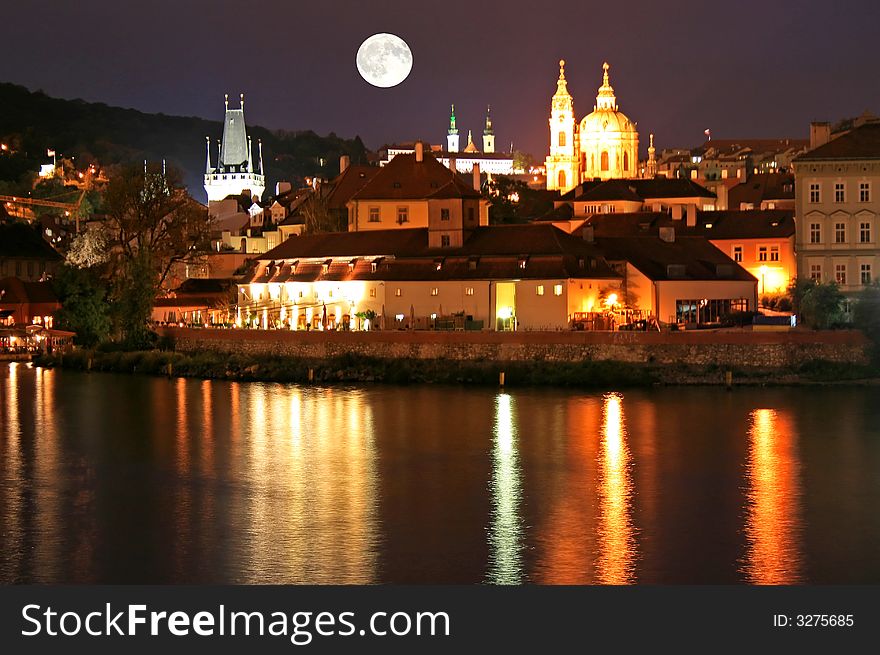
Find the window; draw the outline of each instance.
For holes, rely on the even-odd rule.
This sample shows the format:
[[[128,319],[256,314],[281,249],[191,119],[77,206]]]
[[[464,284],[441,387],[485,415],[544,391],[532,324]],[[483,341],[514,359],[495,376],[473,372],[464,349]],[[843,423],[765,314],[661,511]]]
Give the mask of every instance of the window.
[[[846,243],[846,224],[839,222],[835,224],[835,243],[840,244]]]
[[[770,245],[769,257],[770,261],[778,262],[780,254],[778,245]]]
[[[768,261],[768,246],[759,246],[757,251],[758,255],[758,261],[763,262]]]
[[[408,207],[397,207],[397,223],[402,224],[408,222]]]
[[[371,262],[371,271],[372,273],[376,273],[378,268],[378,266],[377,262]]]
[[[870,202],[870,182],[861,182],[859,185],[859,201],[863,203]]]
[[[566,186],[566,178],[565,171],[561,169],[558,173],[558,187],[563,188],[567,187]]]
[[[402,295],[402,290],[401,288],[397,288],[395,292],[395,296],[397,297],[401,297]]]
[[[526,257],[520,257],[518,261],[518,266],[520,270],[525,270],[528,258]]]
[[[561,284],[558,284],[554,285],[554,295],[557,296],[561,296],[563,291],[563,287]]]
[[[629,162],[628,153],[624,152],[623,163],[623,170],[628,172],[629,168]]]
[[[846,264],[835,264],[835,280],[838,285],[847,285],[847,268]]]
[[[862,285],[867,285],[871,284],[872,280],[871,271],[871,264],[861,264],[860,269],[860,280]]]
[[[600,167],[602,171],[609,171],[609,155],[607,151],[602,151],[600,158]]]
[[[474,294],[474,288],[472,287],[466,287],[465,290],[465,295],[468,296],[473,296]]]
[[[369,222],[380,222],[380,207],[369,207]]]
[[[473,222],[475,219],[475,209],[472,207],[468,207],[468,211],[467,213],[469,222]]]
[[[871,226],[870,222],[860,222],[860,243],[871,243]]]
[[[822,274],[822,268],[821,264],[810,264],[810,279],[817,282],[821,282]]]
[[[809,202],[813,204],[819,203],[821,199],[820,192],[820,185],[817,183],[811,183],[809,186]]]
[[[369,291],[369,295],[371,298],[375,298],[377,296],[377,292],[376,288],[371,288]]]
[[[441,208],[440,213],[440,217],[441,221],[449,221],[450,219],[450,210],[447,208]]]
[[[445,248],[450,246],[450,236],[446,234],[442,234],[444,235],[441,235],[441,247]]]
[[[544,285],[537,285],[536,290],[536,295],[541,296],[545,295],[544,294]]]
[[[835,197],[835,203],[841,203],[845,202],[845,187],[844,183],[835,183],[834,187]]]
[[[818,223],[810,223],[810,243],[815,244],[821,243],[821,225]]]
[[[430,294],[432,296],[438,296],[439,294],[439,288],[435,288],[437,287],[431,289]]]
[[[566,146],[566,134],[563,130],[558,133],[558,144],[561,148]]]

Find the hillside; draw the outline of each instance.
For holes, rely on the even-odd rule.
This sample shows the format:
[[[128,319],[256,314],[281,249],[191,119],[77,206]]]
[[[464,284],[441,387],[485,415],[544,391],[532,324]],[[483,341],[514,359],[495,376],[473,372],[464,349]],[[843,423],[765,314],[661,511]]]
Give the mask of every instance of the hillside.
[[[41,163],[46,163],[46,148],[52,148],[67,157],[75,156],[78,165],[97,161],[103,166],[145,160],[158,161],[164,159],[182,169],[187,183],[196,198],[205,201],[201,178],[205,163],[205,136],[220,138],[223,123],[194,117],[182,117],[148,113],[78,100],[59,99],[12,84],[0,82],[0,141],[10,145],[17,153],[0,157],[0,180],[17,181],[24,175],[36,172]],[[338,173],[338,162],[340,154],[349,154],[353,163],[366,162],[364,146],[359,137],[344,139],[332,134],[322,137],[310,131],[295,132],[273,131],[257,126],[248,126],[256,148],[256,139],[262,139],[268,191],[280,179],[297,181],[303,177],[318,174],[331,178]]]

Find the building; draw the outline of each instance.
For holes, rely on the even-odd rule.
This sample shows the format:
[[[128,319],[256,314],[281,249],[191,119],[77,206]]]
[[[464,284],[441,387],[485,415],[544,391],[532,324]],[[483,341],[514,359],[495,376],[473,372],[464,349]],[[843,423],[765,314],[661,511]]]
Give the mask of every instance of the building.
[[[0,321],[7,327],[17,326],[24,327],[32,325],[37,325],[47,328],[52,328],[54,314],[62,307],[49,282],[28,281],[15,277],[7,277],[0,280]]]
[[[221,201],[230,196],[248,195],[255,200],[261,198],[265,189],[265,179],[262,154],[262,143],[258,142],[258,161],[255,161],[251,139],[247,134],[244,116],[244,95],[240,95],[240,107],[236,109],[229,109],[228,93],[225,97],[225,113],[222,140],[217,142],[217,160],[212,164],[211,141],[210,137],[206,137],[207,152],[204,185],[209,203]]]
[[[735,210],[768,209],[795,209],[794,173],[788,172],[782,173],[774,172],[772,173],[760,173],[749,176],[747,180],[731,187],[728,191],[728,208]]]
[[[877,195],[880,184],[880,123],[868,122],[832,137],[830,124],[813,124],[811,131],[811,149],[794,160],[796,221],[796,246],[799,277],[825,282],[836,282],[844,293],[853,294],[877,278],[880,255],[877,238],[880,204]]]
[[[678,219],[674,218],[671,212],[642,212],[626,214],[599,214],[588,217],[583,224],[591,227],[597,237],[619,238],[639,236],[659,236],[666,228],[673,228],[679,237],[701,237],[712,244],[756,279],[759,298],[785,293],[797,273],[797,266],[794,247],[795,225],[793,210],[747,210],[743,211],[702,211],[686,214]]]
[[[554,205],[570,204],[575,217],[580,217],[604,213],[623,213],[645,211],[668,211],[677,219],[690,212],[715,210],[716,195],[704,187],[688,179],[659,177],[649,179],[621,179],[593,180],[582,182],[560,197]]]
[[[432,246],[432,226],[309,235],[292,239],[260,258],[253,273],[239,285],[238,324],[266,328],[303,329],[446,329],[539,330],[567,329],[575,313],[602,313],[604,297],[618,289],[619,276],[607,266],[595,246],[546,224],[503,226],[480,226],[467,230],[460,245],[449,247]]]
[[[191,278],[184,281],[166,297],[155,299],[152,314],[153,322],[163,324],[204,325],[210,326],[231,325],[234,321],[233,309],[235,298],[235,285],[230,278]]]
[[[488,224],[488,201],[479,193],[480,175],[479,165],[472,171],[473,185],[468,185],[459,174],[453,172],[425,150],[424,144],[417,142],[413,153],[397,155],[366,182],[348,201],[348,231],[353,232],[394,228],[421,227],[430,228],[431,247],[444,248],[461,246],[464,231]]]
[[[35,227],[21,222],[11,221],[6,223],[0,222],[0,277],[15,277],[27,282],[34,282],[51,277],[63,260],[62,256],[41,237],[39,225]]]
[[[565,61],[561,60],[556,92],[552,98],[549,122],[550,132],[550,150],[545,162],[547,188],[565,192],[586,180],[635,178],[640,176],[638,153],[638,134],[635,123],[620,111],[613,88],[610,84],[608,63],[603,64],[603,84],[599,87],[593,111],[578,122],[574,113],[573,99],[568,90],[564,67]]]

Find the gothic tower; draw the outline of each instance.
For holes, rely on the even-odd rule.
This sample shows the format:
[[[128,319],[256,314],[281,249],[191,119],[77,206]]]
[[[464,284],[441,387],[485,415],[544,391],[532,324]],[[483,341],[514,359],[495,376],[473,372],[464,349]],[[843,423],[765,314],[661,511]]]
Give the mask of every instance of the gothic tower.
[[[456,119],[454,105],[451,106],[451,112],[449,126],[447,133],[447,152],[459,152],[459,131],[456,125]]]
[[[483,133],[483,152],[488,153],[495,153],[495,137],[491,119],[490,108],[491,107],[487,106],[487,112],[485,122],[485,127]]]
[[[228,93],[225,97],[225,113],[223,134],[218,153],[216,165],[212,165],[211,158],[210,137],[208,143],[204,184],[209,202],[222,200],[230,195],[238,195],[247,192],[257,201],[265,192],[265,177],[263,167],[261,142],[258,142],[259,172],[256,172],[252,144],[246,130],[243,106],[244,102],[243,93],[240,97],[240,107],[236,109],[229,109]]]
[[[578,166],[580,157],[577,136],[577,125],[575,121],[572,96],[568,92],[564,69],[565,61],[560,59],[560,67],[556,93],[552,97],[549,125],[550,129],[550,148],[546,162],[547,188],[553,190],[557,189],[564,193],[580,183]]]

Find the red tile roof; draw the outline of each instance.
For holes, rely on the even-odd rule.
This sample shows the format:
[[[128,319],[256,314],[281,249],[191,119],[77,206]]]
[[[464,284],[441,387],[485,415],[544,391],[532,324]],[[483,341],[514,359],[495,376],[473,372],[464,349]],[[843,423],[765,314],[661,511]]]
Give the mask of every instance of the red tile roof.
[[[795,158],[794,162],[827,160],[880,159],[880,123],[867,123],[835,138],[825,144],[807,152]]]
[[[426,199],[432,197],[480,198],[480,194],[434,158],[430,153],[426,152],[421,162],[417,162],[414,153],[397,155],[383,167],[358,191],[350,198],[354,200],[371,200]]]

